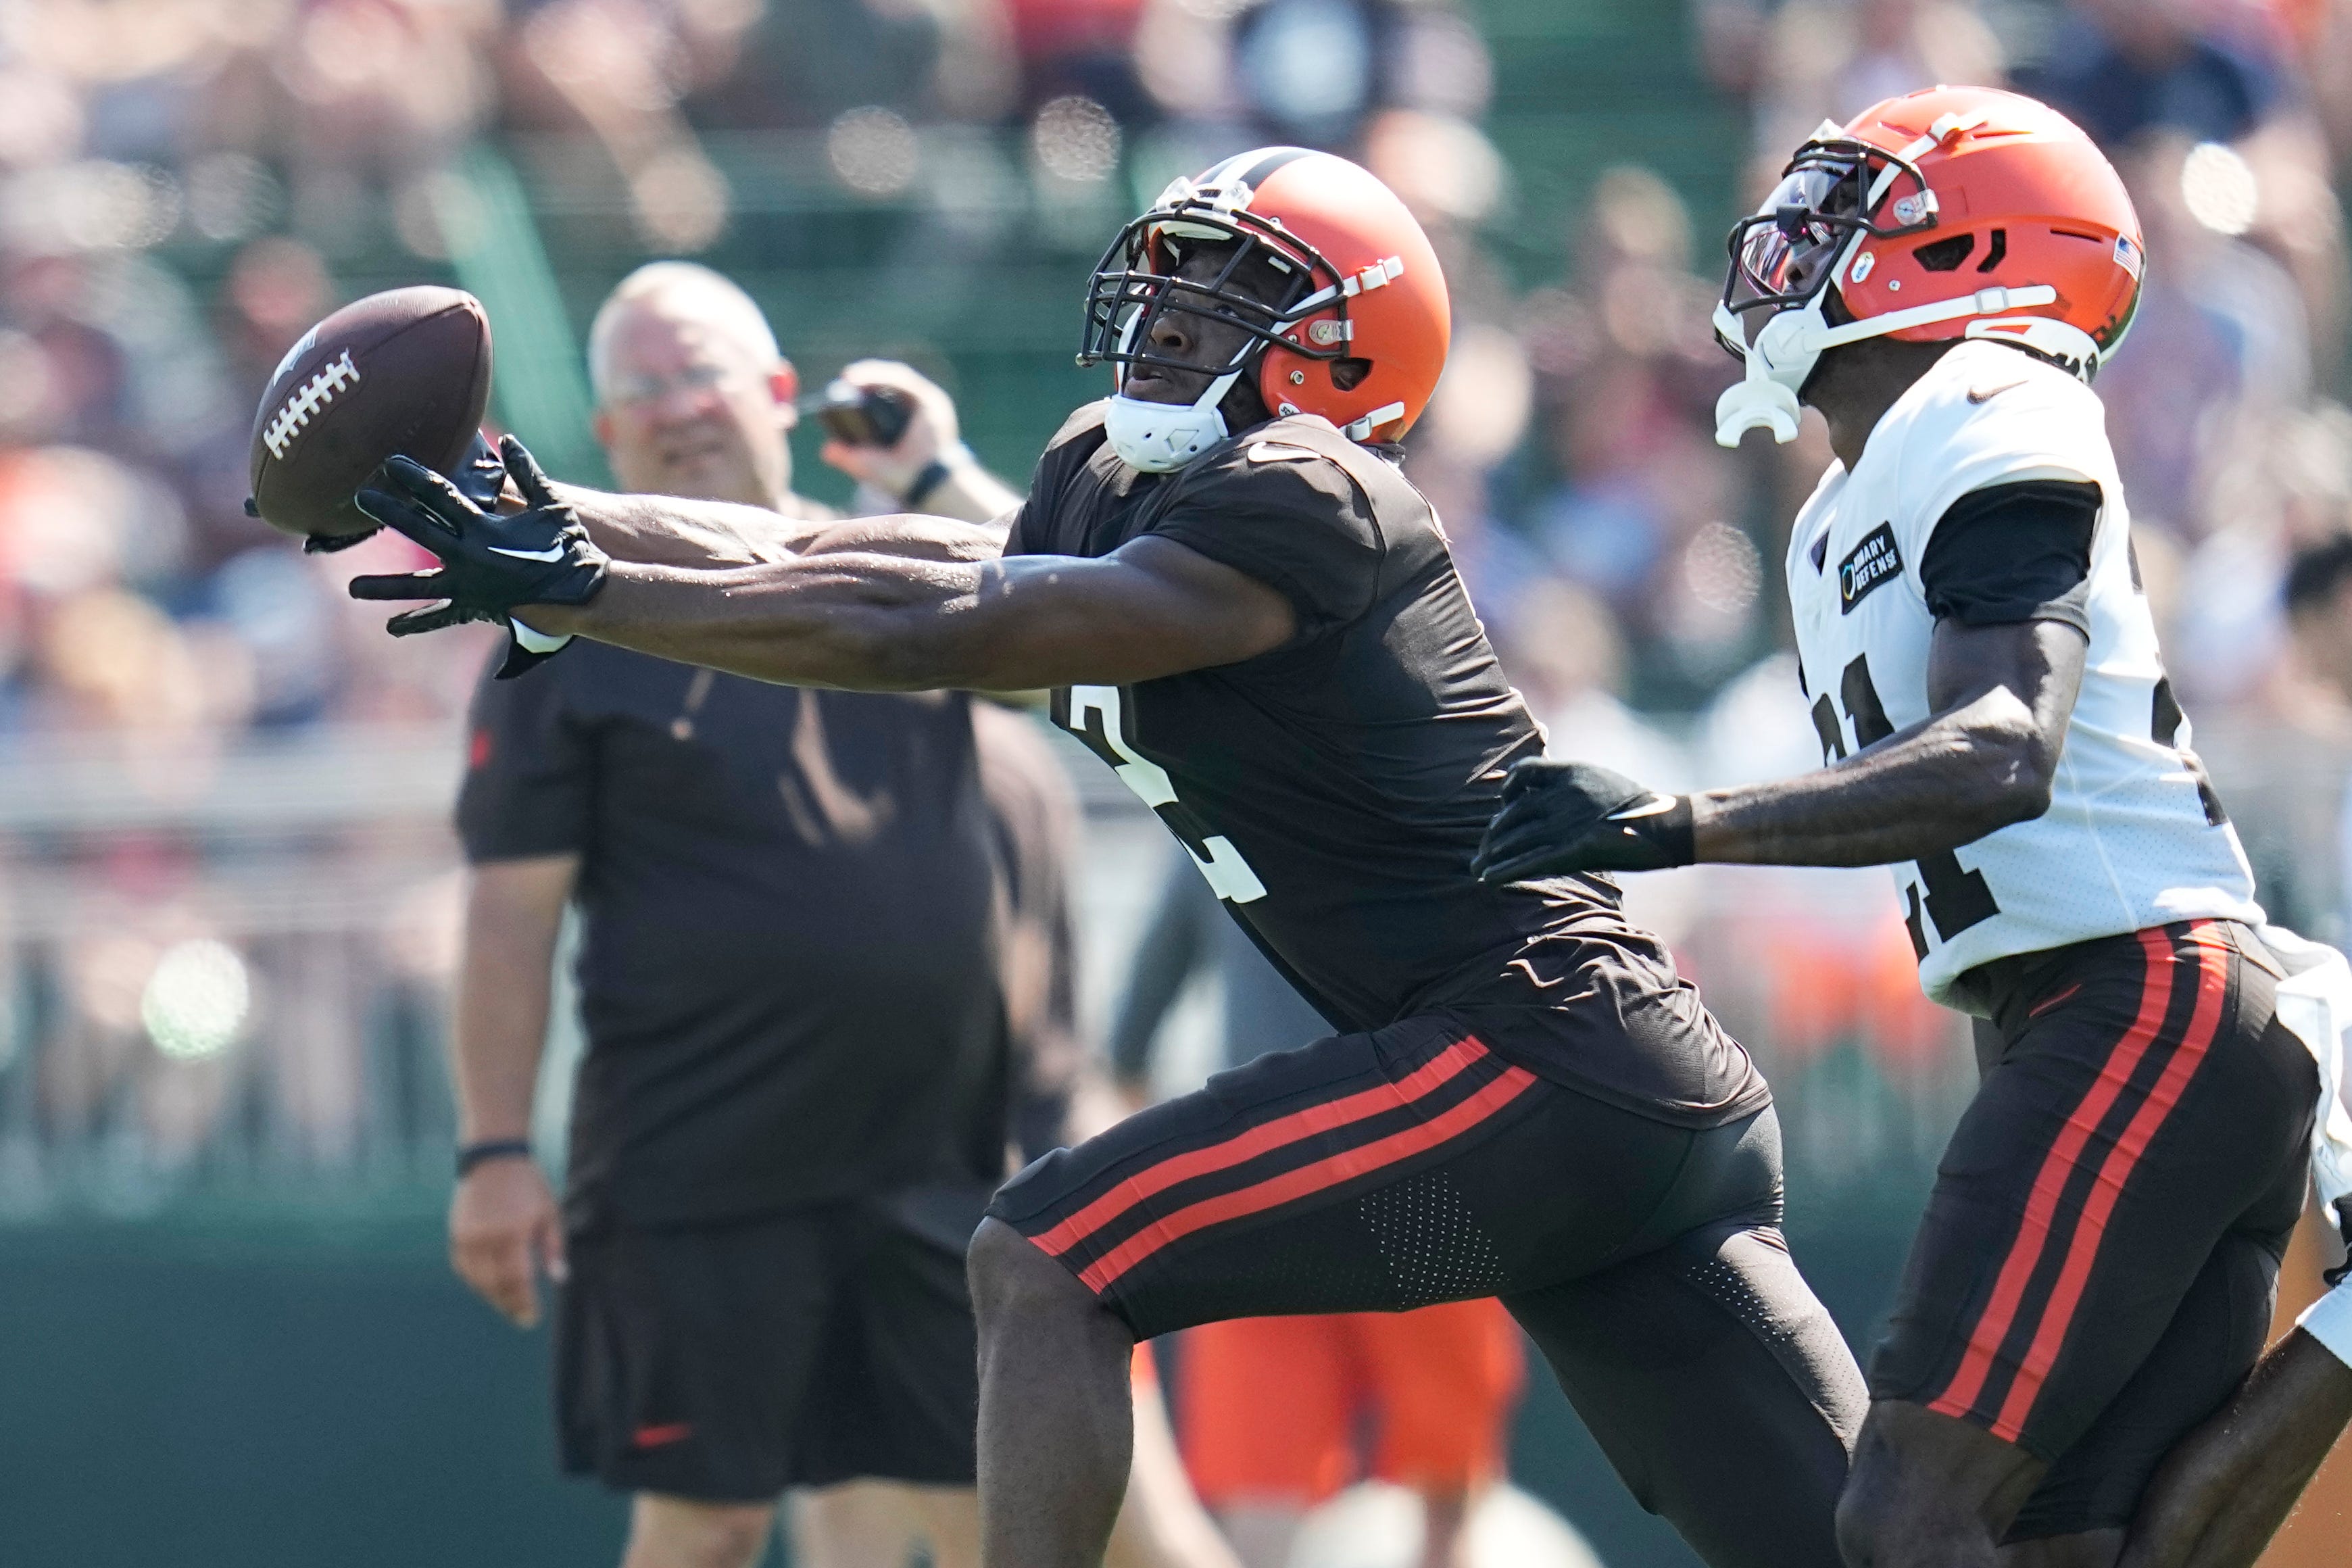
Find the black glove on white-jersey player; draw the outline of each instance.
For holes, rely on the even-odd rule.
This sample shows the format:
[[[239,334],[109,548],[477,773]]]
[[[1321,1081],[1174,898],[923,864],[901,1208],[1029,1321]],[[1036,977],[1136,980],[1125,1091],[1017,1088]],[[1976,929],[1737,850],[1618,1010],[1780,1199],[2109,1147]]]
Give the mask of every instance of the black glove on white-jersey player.
[[[600,590],[608,561],[520,442],[508,436],[499,444],[503,463],[527,505],[523,511],[504,514],[478,504],[451,481],[404,456],[388,459],[382,471],[383,487],[360,490],[355,502],[363,512],[438,556],[442,566],[422,573],[357,577],[348,586],[352,598],[371,601],[432,599],[439,602],[394,616],[386,629],[398,637],[472,621],[488,621],[507,626],[513,640],[498,677],[507,679],[533,667],[565,644],[533,648],[512,617],[516,607],[534,604],[583,605]]]
[[[1570,872],[1651,870],[1691,864],[1695,858],[1691,805],[1688,797],[1664,795],[1611,770],[1591,763],[1530,759],[1517,764],[1504,783],[1503,805],[1491,822],[1471,868],[1486,884],[1503,884]]]

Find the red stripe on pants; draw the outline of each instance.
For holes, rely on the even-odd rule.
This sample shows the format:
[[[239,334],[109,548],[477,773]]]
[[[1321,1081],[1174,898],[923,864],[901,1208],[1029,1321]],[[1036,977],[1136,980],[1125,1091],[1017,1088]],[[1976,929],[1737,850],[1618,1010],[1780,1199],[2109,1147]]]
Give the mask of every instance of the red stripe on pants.
[[[2188,1034],[2101,1167],[2032,1342],[1990,1431],[2004,1441],[2016,1441],[2045,1382],[2079,1304],[2112,1211],[2134,1168],[2209,1050],[2218,1031],[2229,978],[2228,952],[2199,942],[2197,931],[2191,931],[2200,963],[2199,990]]]
[[[1513,1065],[1475,1093],[1427,1121],[1227,1194],[1200,1200],[1152,1223],[1099,1258],[1078,1275],[1081,1280],[1098,1294],[1142,1260],[1174,1241],[1213,1225],[1273,1209],[1428,1150],[1465,1132],[1511,1102],[1538,1080],[1532,1073]]]
[[[1220,1143],[1163,1160],[1128,1177],[1110,1191],[1031,1240],[1049,1255],[1058,1257],[1141,1202],[1185,1180],[1235,1166],[1284,1145],[1410,1104],[1437,1089],[1491,1054],[1475,1037],[1465,1037],[1405,1077],[1253,1126]]]
[[[1968,1348],[1950,1384],[1927,1408],[1958,1418],[1964,1418],[1983,1389],[2000,1349],[2013,1322],[2027,1285],[2047,1246],[2062,1196],[2083,1149],[2124,1089],[2161,1026],[2169,1000],[2169,940],[2162,930],[2139,931],[2144,962],[2143,993],[2137,1019],[2112,1048],[2095,1082],[2062,1128],[2036,1174],[2019,1231],[1999,1273],[1991,1296],[1970,1334]]]

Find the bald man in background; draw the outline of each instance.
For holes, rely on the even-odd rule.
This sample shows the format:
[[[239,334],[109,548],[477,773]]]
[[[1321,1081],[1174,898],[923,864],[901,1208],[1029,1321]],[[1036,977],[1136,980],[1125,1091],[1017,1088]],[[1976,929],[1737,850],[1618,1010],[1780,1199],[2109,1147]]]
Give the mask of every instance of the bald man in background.
[[[558,1419],[564,1464],[634,1498],[625,1568],[746,1568],[764,1555],[779,1494],[793,1489],[794,1560],[804,1568],[899,1568],[919,1540],[938,1568],[977,1565],[975,1346],[962,1251],[1005,1167],[1024,1039],[1068,1033],[1068,1016],[1024,997],[1059,908],[1056,836],[1024,830],[1055,759],[999,723],[976,730],[963,694],[878,695],[775,687],[583,641],[523,678],[480,686],[457,821],[472,871],[453,1042],[463,1145],[449,1226],[457,1271],[518,1324],[537,1321],[537,1269],[561,1283],[554,1332]],[[596,432],[622,488],[771,508],[729,543],[749,560],[807,547],[837,516],[791,489],[795,379],[755,304],[728,279],[697,265],[663,261],[632,273],[600,309],[589,339]],[[962,449],[947,395],[907,367],[867,361],[845,378],[897,390],[913,415],[893,445],[824,449],[877,503],[982,521],[1019,502]],[[560,1210],[527,1145],[558,931],[568,902],[582,914],[579,980],[587,1043],[574,1103],[568,1190]]]

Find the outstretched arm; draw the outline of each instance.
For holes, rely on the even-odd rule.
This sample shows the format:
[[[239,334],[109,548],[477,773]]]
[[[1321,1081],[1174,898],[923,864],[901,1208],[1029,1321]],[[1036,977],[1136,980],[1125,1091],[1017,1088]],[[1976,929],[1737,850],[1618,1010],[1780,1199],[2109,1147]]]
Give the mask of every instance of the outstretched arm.
[[[793,519],[766,509],[730,502],[608,494],[566,485],[555,488],[555,493],[570,504],[595,545],[613,560],[678,566],[739,566],[786,559],[805,550],[815,538],[835,524],[830,520]]]
[[[1675,798],[1591,763],[1538,760],[1519,763],[1506,782],[1505,798],[1473,868],[1496,884],[1569,872],[1653,869],[1700,861],[1832,866],[1877,866],[1942,853],[2044,812],[2086,658],[2087,640],[2070,625],[2042,619],[1975,627],[1947,619],[1936,626],[1927,671],[1930,718],[1888,733],[1884,717],[1856,719],[1862,748],[1833,764],[1785,781]],[[1832,741],[1825,712],[1824,741],[1843,753],[1843,735]]]
[[[2046,811],[2068,721],[2081,682],[2088,644],[2081,633],[2057,621],[2036,620],[1986,627],[1941,621],[1935,631],[1927,675],[1932,717],[1870,743],[1837,764],[1786,781],[1704,793],[1692,800],[1693,849],[1700,861],[1872,867],[1948,851]]]
[[[995,560],[1003,553],[1011,510],[993,521],[968,522],[940,516],[914,514],[887,514],[825,523],[797,552],[805,555],[830,553],[872,553],[921,560],[973,563]]]
[[[508,621],[522,609],[536,634],[582,637],[777,682],[876,690],[956,688],[1014,689],[1082,683],[1119,684],[1244,660],[1287,642],[1297,626],[1290,601],[1259,581],[1170,541],[1148,535],[1101,559],[1032,556],[986,559],[987,542],[960,525],[918,518],[881,535],[924,550],[923,555],[835,550],[720,568],[615,562],[593,543],[580,509],[601,510],[606,498],[553,490],[519,446],[508,457],[528,506],[518,513],[488,513],[423,466],[397,457],[386,464],[387,489],[362,491],[362,508],[440,558],[434,572],[355,578],[349,591],[362,600],[440,600],[441,608],[395,616],[390,629],[401,636],[469,617]],[[696,504],[616,497],[625,504],[690,516]]]
[[[908,514],[843,520],[793,519],[768,510],[736,503],[608,493],[560,485],[553,491],[573,511],[599,550],[614,561],[701,570],[777,563],[804,554],[853,551],[935,560],[990,560],[1002,553],[1006,531],[1004,521],[970,522],[940,516]]]
[[[1260,583],[1173,542],[1147,536],[1096,561],[1036,555],[977,562],[843,552],[814,553],[783,563],[712,572],[614,563],[595,598],[579,606],[530,606],[531,625],[772,681],[873,690],[938,689],[1016,689],[1081,683],[1122,684],[1244,659],[1286,642],[1295,626],[1288,601]]]
[[[2045,811],[2088,652],[2087,583],[2105,492],[2089,480],[2036,479],[1994,483],[1969,491],[1945,508],[1918,552],[1918,588],[1935,622],[1925,678],[1928,719],[1898,731],[1888,721],[1864,669],[1811,671],[1820,685],[1813,718],[1832,764],[1791,780],[1686,797],[1665,796],[1590,763],[1530,762],[1515,768],[1477,865],[1490,882],[1571,871],[1646,869],[1700,861],[1843,866],[1898,863],[1942,854]]]

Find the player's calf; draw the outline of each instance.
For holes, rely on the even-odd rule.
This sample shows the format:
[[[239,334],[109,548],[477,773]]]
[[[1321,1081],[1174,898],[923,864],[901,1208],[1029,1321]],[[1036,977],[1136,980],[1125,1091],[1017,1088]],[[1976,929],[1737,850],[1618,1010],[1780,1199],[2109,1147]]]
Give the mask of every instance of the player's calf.
[[[1873,1404],[1856,1447],[1852,1472],[1837,1509],[1837,1537],[1846,1568],[1992,1568],[2001,1561],[2000,1541],[2046,1468],[2024,1450],[1971,1425],[1902,1400],[1880,1400]]]
[[[978,1450],[983,1563],[991,1568],[1091,1568],[1099,1563],[1125,1493],[1131,1455],[1132,1411],[1129,1370],[1135,1336],[1068,1271],[1010,1226],[992,1218],[982,1221],[970,1247],[967,1267],[979,1329],[980,1382]]]

